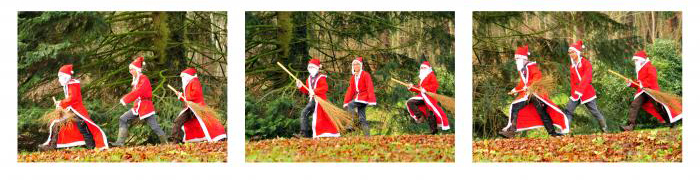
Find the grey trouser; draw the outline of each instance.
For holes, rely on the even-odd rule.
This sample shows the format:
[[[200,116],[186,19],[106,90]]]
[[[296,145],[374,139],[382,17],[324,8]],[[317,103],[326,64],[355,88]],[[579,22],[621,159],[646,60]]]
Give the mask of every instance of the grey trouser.
[[[347,110],[351,113],[351,117],[354,117],[354,109],[357,108],[357,112],[359,119],[361,127],[365,136],[369,136],[370,135],[368,122],[366,120],[366,110],[367,104],[353,101],[349,103],[348,102]],[[348,128],[353,128],[351,127],[345,127]]]
[[[598,120],[599,125],[601,129],[607,129],[607,126],[606,121],[604,117],[597,107],[596,100],[594,99],[584,104],[592,115]],[[573,119],[573,114],[577,106],[581,104],[581,100],[577,101],[572,101],[574,100],[569,99],[565,111],[565,113],[569,121],[570,125]]]
[[[300,129],[305,132],[310,130],[310,128],[308,124],[309,118],[309,117],[315,110],[315,101],[313,98],[312,100],[308,102],[301,112],[300,119]]]
[[[364,127],[364,126],[368,126],[368,122],[366,120],[366,110],[367,104],[366,104],[353,101],[349,103],[348,104],[347,109],[351,114],[354,118],[354,109],[357,108],[357,113],[359,117],[360,124]]]
[[[163,136],[166,134],[165,133],[161,128],[158,123],[156,119],[156,115],[154,114],[145,119],[147,123],[153,131],[154,132],[159,136]],[[135,119],[139,118],[138,115],[134,115],[131,110],[127,110],[124,114],[120,116],[119,125],[120,128],[124,128],[128,129],[129,127],[129,120]]]

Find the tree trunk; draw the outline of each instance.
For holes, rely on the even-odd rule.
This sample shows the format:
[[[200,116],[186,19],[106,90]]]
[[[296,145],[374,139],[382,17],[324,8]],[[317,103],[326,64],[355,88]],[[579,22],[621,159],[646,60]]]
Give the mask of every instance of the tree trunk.
[[[289,62],[289,58],[290,46],[292,40],[293,34],[293,26],[291,16],[292,18],[292,12],[278,12],[277,17],[277,23],[278,27],[277,34],[277,41],[278,57],[281,61],[285,62]]]
[[[184,26],[186,12],[168,12],[168,18],[167,22],[168,28],[170,32],[166,49],[165,62],[169,62],[170,66],[177,68],[174,70],[178,71],[183,69],[187,67],[186,51],[184,45],[185,35]],[[180,73],[178,72],[170,72],[173,73]],[[204,61],[210,61],[209,59]]]
[[[152,12],[152,16],[154,27],[156,34],[154,38],[154,48],[155,46],[154,54],[155,58],[154,62],[156,62],[160,65],[163,65],[167,63],[166,54],[166,50],[168,42],[168,38],[170,37],[170,31],[168,27],[168,14],[165,12]]]
[[[307,35],[307,30],[308,26],[307,22],[308,14],[311,12],[295,12],[292,17],[294,26],[293,27],[293,36],[289,56],[289,60],[291,60],[293,64],[300,68],[305,69],[307,61],[309,59],[309,47],[307,43],[307,39],[309,39]]]

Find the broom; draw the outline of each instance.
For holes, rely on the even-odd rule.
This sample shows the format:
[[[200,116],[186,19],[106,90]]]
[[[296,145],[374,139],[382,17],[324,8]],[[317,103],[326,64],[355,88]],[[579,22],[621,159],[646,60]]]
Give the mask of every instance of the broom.
[[[190,102],[191,101],[184,101],[188,107],[190,107],[197,114],[204,117],[211,117],[215,119],[221,119],[222,116],[221,116],[212,108],[208,106]],[[169,89],[170,89],[175,92],[178,96],[180,98],[186,99],[181,93],[171,86],[167,85]],[[210,123],[211,118],[201,118],[204,122],[205,124],[209,125]]]
[[[76,120],[75,115],[75,114],[69,111],[59,108],[57,108],[53,110],[46,113],[41,117],[37,120],[43,123],[46,123],[49,127],[54,120],[58,120],[58,122],[54,124],[55,128],[60,129],[64,127],[69,123],[74,121]],[[59,102],[54,98],[56,97],[52,97],[55,105]],[[71,126],[66,126],[69,127],[73,127]]]
[[[347,127],[353,125],[352,117],[348,112],[341,108],[337,107],[331,103],[317,96],[314,96],[315,101],[319,103],[319,104],[327,114],[330,118],[332,123],[336,128],[340,132],[346,129],[342,127]],[[278,67],[279,66],[293,78],[297,81],[301,81],[295,76],[288,70],[279,62],[277,62]],[[302,84],[307,90],[311,90],[306,85]]]
[[[555,80],[551,75],[543,75],[540,79],[532,83],[529,88],[525,90],[530,94],[540,94],[544,95],[545,94],[549,94],[550,90],[555,88],[556,85]]]
[[[660,91],[644,87],[642,89],[650,95],[655,99],[664,104],[669,105],[669,109],[670,108],[674,111],[682,112],[682,98],[679,96],[674,94],[662,92]],[[624,76],[616,72],[609,69],[607,71],[636,85],[640,87],[641,87],[639,84]]]
[[[455,102],[454,98],[448,96],[442,95],[436,93],[428,92],[426,91],[425,93],[430,96],[436,99],[441,105],[447,109],[452,112],[455,112]],[[413,89],[419,90],[421,90],[414,87],[411,87],[410,84],[391,78],[391,80],[402,85],[409,87]]]

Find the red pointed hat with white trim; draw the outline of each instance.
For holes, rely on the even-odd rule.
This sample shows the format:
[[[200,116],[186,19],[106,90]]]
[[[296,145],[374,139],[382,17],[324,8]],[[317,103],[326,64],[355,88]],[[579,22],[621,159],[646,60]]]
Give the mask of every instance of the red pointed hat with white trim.
[[[67,74],[68,75],[72,76],[74,73],[73,69],[73,65],[72,64],[68,64],[63,66],[59,69],[59,73]]]
[[[422,68],[424,66],[430,68],[431,66],[429,61],[423,61],[421,65]]]
[[[586,47],[585,46],[581,40],[578,41],[574,43],[570,44],[569,50],[574,50],[579,53],[583,51],[582,50]]]
[[[634,54],[633,59],[636,58],[640,58],[646,60],[648,60],[648,57],[644,50],[639,50],[641,51],[638,51]]]
[[[310,59],[308,63],[310,65],[315,65],[315,66],[320,68],[320,60],[318,59]]]
[[[195,68],[188,68],[186,69],[181,72],[181,75],[186,74],[186,75],[195,76],[196,74],[197,73]]]
[[[525,58],[526,60],[527,58],[530,54],[529,50],[528,45],[523,45],[525,46],[518,47],[515,52],[515,56],[517,57],[520,56]]]
[[[363,58],[362,57],[358,57],[356,58],[351,62],[353,63],[357,61],[358,62],[361,64],[363,63]]]
[[[142,57],[137,57],[135,60],[130,63],[129,67],[130,69],[134,69],[140,72],[141,71],[143,66],[145,65],[144,58]]]

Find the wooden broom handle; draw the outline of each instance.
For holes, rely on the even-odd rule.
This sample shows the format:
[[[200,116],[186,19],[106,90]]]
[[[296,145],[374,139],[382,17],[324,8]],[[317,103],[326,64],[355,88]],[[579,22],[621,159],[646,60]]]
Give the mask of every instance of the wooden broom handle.
[[[168,88],[175,92],[177,95],[178,93],[178,98],[182,98],[186,105],[187,103],[188,107],[190,105],[190,101],[186,101],[188,100],[184,97],[184,95],[168,84],[168,86],[167,84]]]
[[[412,86],[410,86],[410,84],[397,80],[393,78],[390,79],[395,82],[411,88],[414,89],[421,91],[419,90],[421,89],[418,89]]]
[[[527,89],[522,89],[517,91],[511,92],[507,93],[510,95],[518,94],[516,93],[527,91]]]
[[[167,87],[178,95],[178,98],[181,98],[182,97],[181,93],[174,88],[168,84]]]
[[[61,109],[64,113],[68,113],[69,111],[68,109],[64,109],[57,105],[61,102],[59,100],[58,102],[55,98],[55,97],[52,96],[52,101],[53,99],[54,104],[56,107],[56,109]]]
[[[626,77],[616,72],[611,70],[612,69],[608,69],[608,73],[609,72],[619,77],[628,81],[637,86],[641,88],[643,86],[641,86],[637,83]]]
[[[294,79],[297,81],[302,82],[304,81],[299,80],[299,79],[295,76],[283,65],[279,62],[277,62],[278,67],[279,66],[286,72]],[[310,90],[310,87],[309,89],[303,82],[302,84],[302,86],[306,88],[308,90]]]
[[[55,99],[56,98],[52,96],[52,101],[53,99],[54,104],[58,110],[58,106],[59,102]]]

